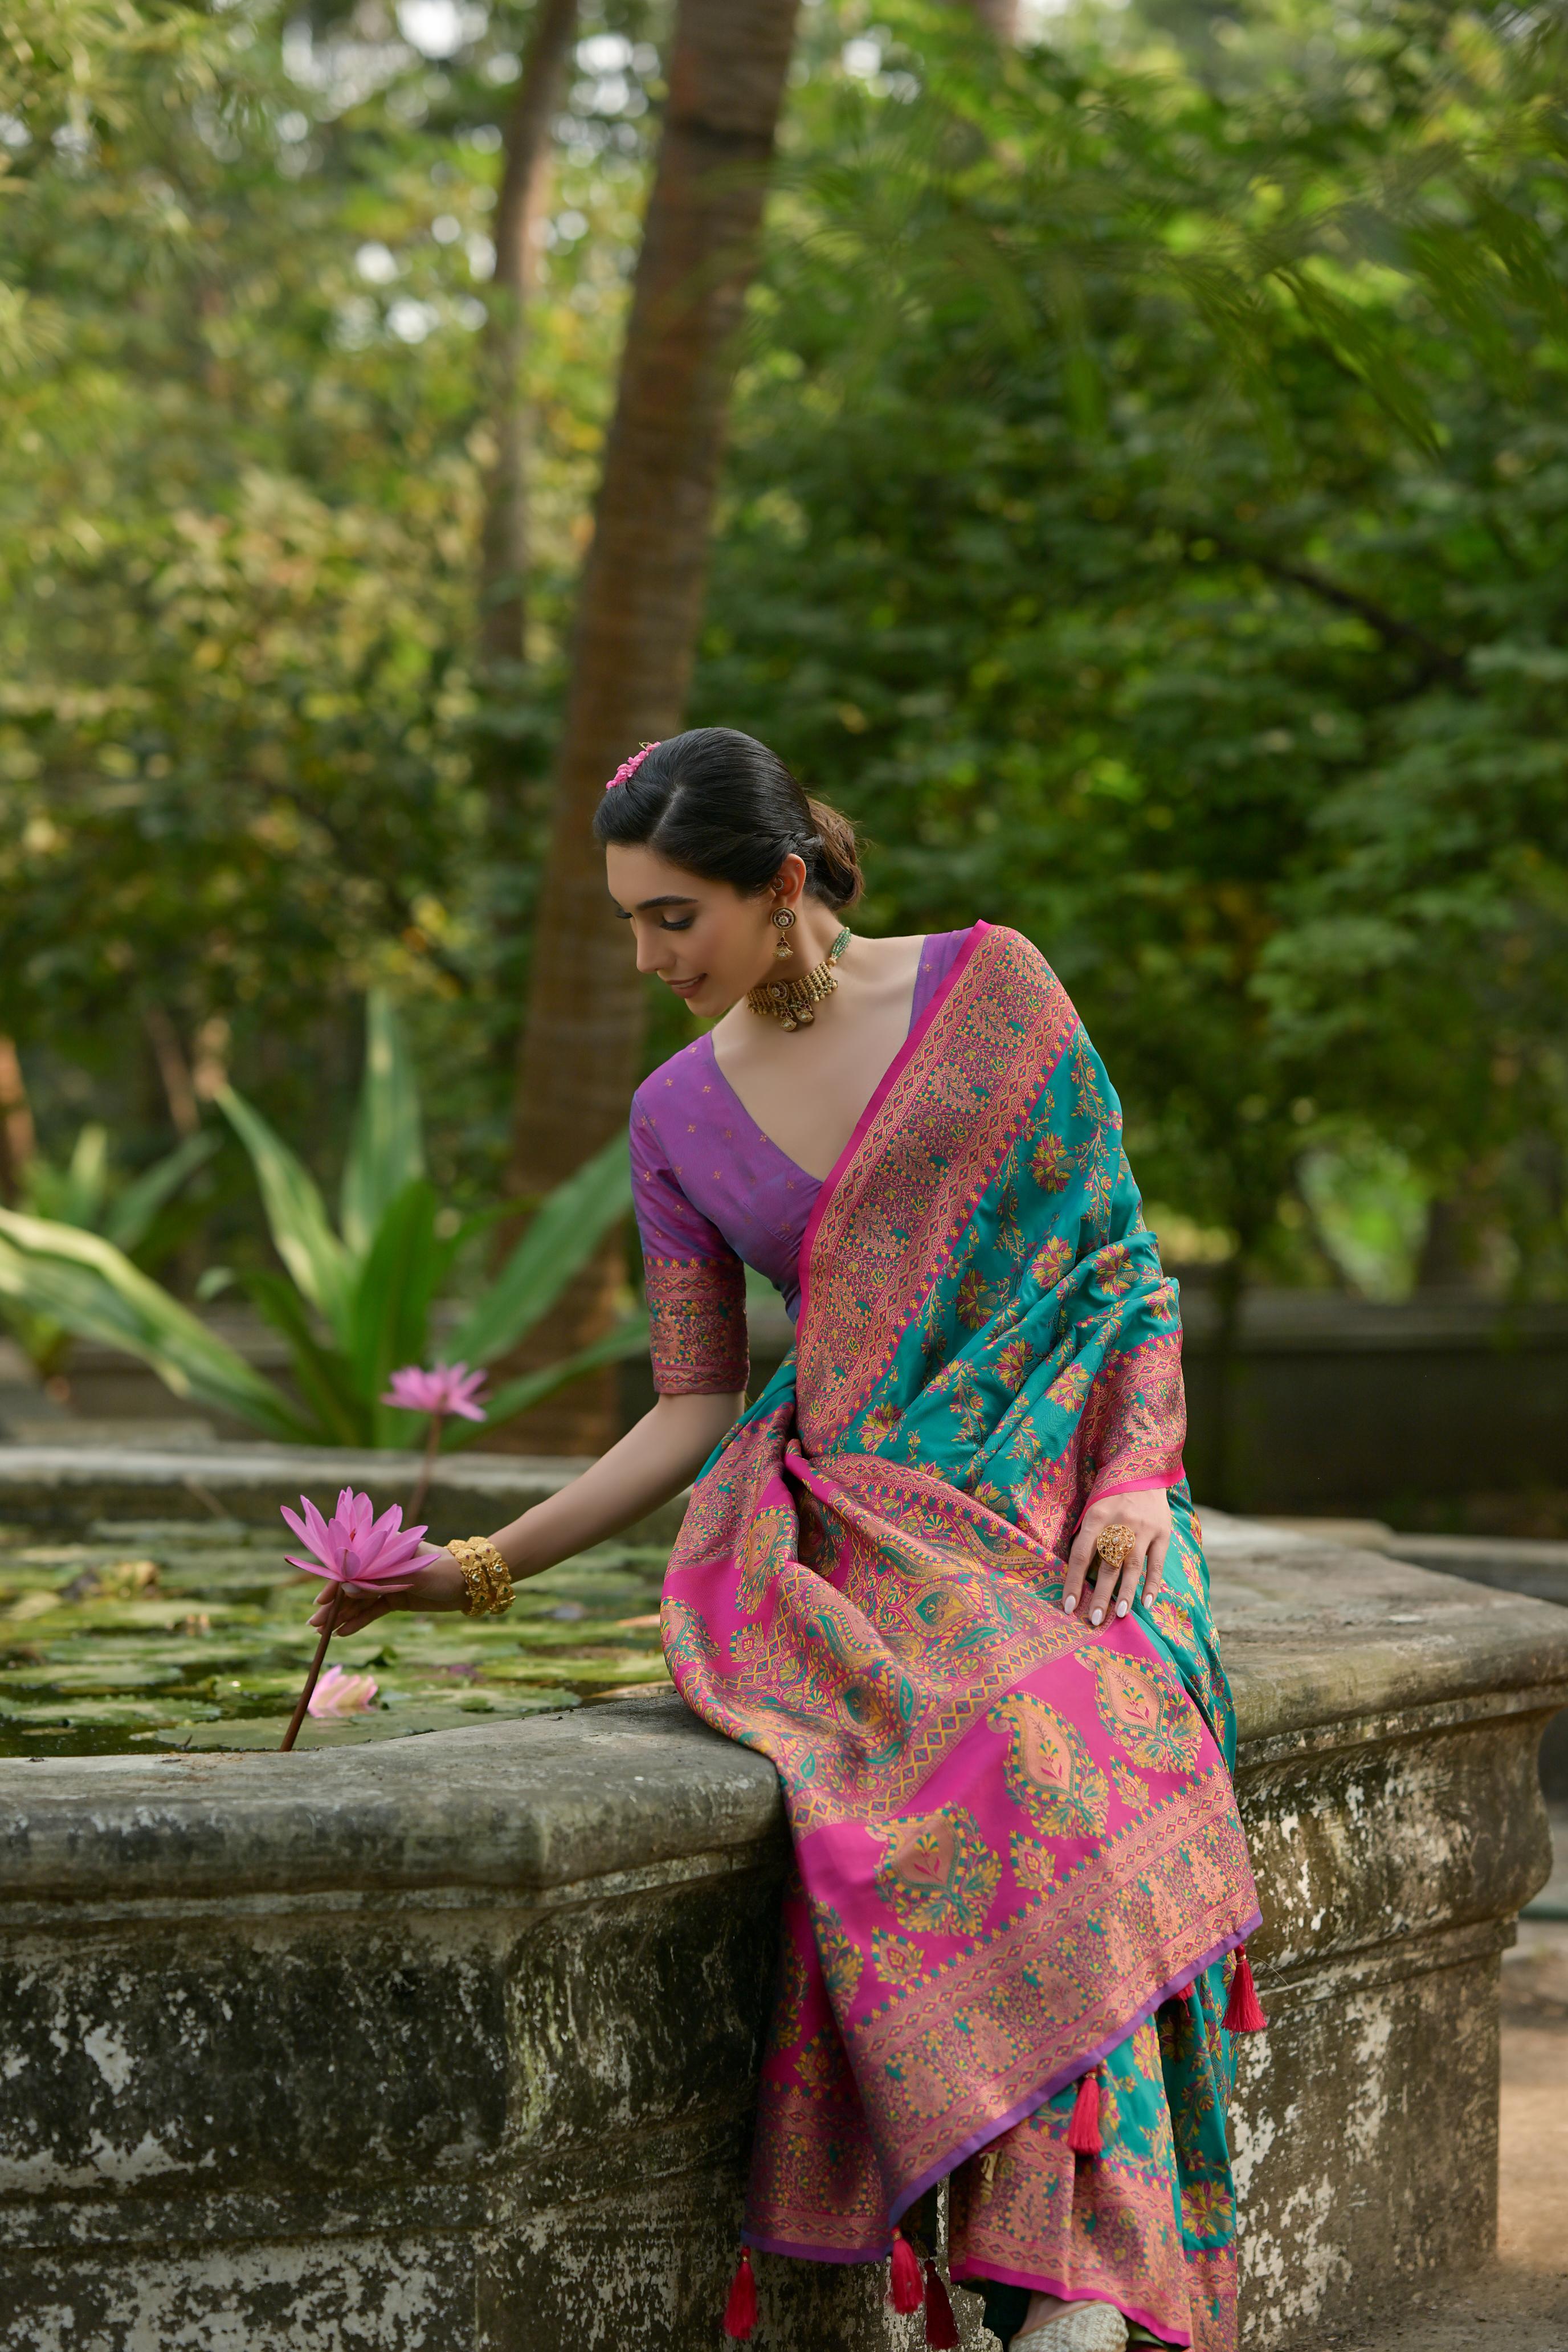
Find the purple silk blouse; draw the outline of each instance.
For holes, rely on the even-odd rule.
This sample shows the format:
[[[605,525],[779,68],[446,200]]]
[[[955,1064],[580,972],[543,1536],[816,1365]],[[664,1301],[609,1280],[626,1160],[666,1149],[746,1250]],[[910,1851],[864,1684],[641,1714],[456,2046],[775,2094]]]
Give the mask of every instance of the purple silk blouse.
[[[629,1126],[634,1198],[645,1262],[656,1390],[662,1393],[733,1392],[744,1389],[747,1374],[743,1267],[749,1265],[776,1285],[793,1321],[799,1308],[799,1247],[824,1181],[801,1169],[757,1126],[719,1066],[710,1034],[704,1034],[654,1071],[635,1095]],[[967,929],[929,936],[922,945],[909,1025],[913,1030],[949,973],[970,933]]]

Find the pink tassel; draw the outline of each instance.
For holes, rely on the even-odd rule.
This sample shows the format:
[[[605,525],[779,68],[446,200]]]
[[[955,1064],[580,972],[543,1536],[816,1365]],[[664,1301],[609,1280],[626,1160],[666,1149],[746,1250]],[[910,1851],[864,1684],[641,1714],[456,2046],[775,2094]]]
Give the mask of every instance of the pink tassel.
[[[920,2308],[923,2300],[924,2289],[919,2263],[911,2248],[896,2227],[893,2233],[890,2284],[889,2300],[893,2309],[901,2314],[910,2314]]]
[[[726,2336],[737,2341],[747,2341],[752,2336],[757,2319],[757,2295],[749,2251],[743,2247],[730,2289],[724,2315],[723,2326]]]
[[[928,2352],[953,2352],[961,2341],[950,2297],[933,2260],[928,2259],[925,2267],[926,2323],[925,2336]]]
[[[1265,2032],[1268,2027],[1268,2020],[1260,2006],[1245,1948],[1240,1948],[1222,2024],[1224,2029],[1233,2033]]]
[[[1098,2069],[1092,2069],[1080,2079],[1067,2137],[1068,2147],[1076,2154],[1098,2158],[1102,2151],[1100,2120],[1100,2096]]]

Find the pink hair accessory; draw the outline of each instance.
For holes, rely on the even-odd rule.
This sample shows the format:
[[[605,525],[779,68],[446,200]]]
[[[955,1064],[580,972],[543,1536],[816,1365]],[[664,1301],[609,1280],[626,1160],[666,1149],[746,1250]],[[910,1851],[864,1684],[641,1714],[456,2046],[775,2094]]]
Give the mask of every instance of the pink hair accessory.
[[[621,764],[604,787],[606,792],[629,780],[649,753],[659,747],[658,742],[644,742],[638,751]]]

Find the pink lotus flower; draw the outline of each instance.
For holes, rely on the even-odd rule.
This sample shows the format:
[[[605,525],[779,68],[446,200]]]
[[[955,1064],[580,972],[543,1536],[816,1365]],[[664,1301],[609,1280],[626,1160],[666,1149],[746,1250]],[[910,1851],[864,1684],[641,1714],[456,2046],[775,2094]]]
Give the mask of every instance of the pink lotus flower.
[[[411,1365],[392,1373],[390,1390],[380,1398],[383,1403],[425,1413],[441,1415],[455,1414],[481,1423],[487,1416],[476,1399],[488,1376],[482,1370],[471,1370],[461,1361],[453,1365],[437,1364],[427,1369]]]
[[[377,1520],[369,1496],[346,1487],[341,1491],[333,1518],[327,1522],[310,1498],[300,1496],[303,1520],[285,1505],[280,1514],[313,1557],[285,1556],[291,1566],[341,1585],[344,1592],[372,1596],[406,1589],[416,1573],[437,1556],[434,1549],[421,1549],[426,1527],[403,1528],[402,1506],[393,1506]]]
[[[308,1712],[314,1718],[336,1717],[370,1709],[378,1693],[378,1685],[369,1674],[353,1674],[334,1665],[322,1674],[308,1701]]]

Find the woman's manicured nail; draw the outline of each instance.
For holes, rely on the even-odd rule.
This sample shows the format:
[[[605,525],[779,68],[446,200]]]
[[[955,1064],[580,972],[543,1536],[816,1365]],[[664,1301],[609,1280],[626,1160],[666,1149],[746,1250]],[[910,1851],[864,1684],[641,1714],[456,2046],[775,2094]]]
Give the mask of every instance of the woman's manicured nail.
[[[1101,1622],[1103,1612],[1097,1608],[1092,1613],[1090,1622],[1096,1626]]]
[[[1118,1617],[1125,1617],[1129,1609],[1129,1603],[1124,1600],[1118,1602],[1116,1612]]]
[[[1079,1595],[1068,1593],[1064,1596],[1063,1606],[1065,1612],[1070,1614],[1074,1612],[1078,1605]]]

